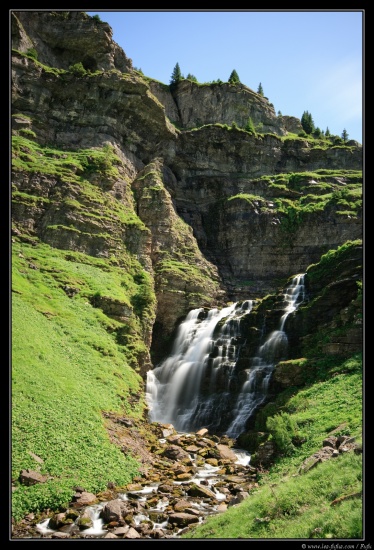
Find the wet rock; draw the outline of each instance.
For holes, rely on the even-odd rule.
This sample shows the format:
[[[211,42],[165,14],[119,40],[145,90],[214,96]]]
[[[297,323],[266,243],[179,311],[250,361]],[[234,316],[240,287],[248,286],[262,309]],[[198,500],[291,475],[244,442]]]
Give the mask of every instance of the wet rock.
[[[235,463],[237,461],[237,457],[235,453],[231,450],[229,446],[220,444],[218,444],[216,448],[219,453],[219,458],[229,460]]]
[[[90,515],[88,509],[81,514],[77,521],[77,525],[78,525],[80,529],[87,529],[91,527],[93,527],[93,521]]]
[[[190,514],[182,512],[183,513],[176,513],[172,514],[169,516],[169,520],[171,523],[183,528],[193,523],[197,523],[199,522],[199,518],[197,516]]]
[[[71,505],[74,507],[81,507],[91,505],[98,502],[97,496],[92,493],[91,493],[84,491],[82,492],[77,492],[73,497]]]
[[[122,517],[122,513],[124,510],[123,501],[117,499],[109,502],[105,505],[101,513],[101,517],[102,517],[105,523],[107,523],[120,520]]]
[[[175,445],[170,445],[164,450],[163,455],[173,460],[177,461],[181,461],[188,464],[192,464],[192,462],[189,453],[180,448],[179,446]]]
[[[134,528],[130,527],[128,531],[126,533],[123,538],[130,539],[136,539],[141,538],[141,536]]]
[[[194,497],[205,498],[216,500],[216,494],[212,491],[206,487],[202,486],[203,485],[192,484],[190,488],[187,490],[187,494]]]

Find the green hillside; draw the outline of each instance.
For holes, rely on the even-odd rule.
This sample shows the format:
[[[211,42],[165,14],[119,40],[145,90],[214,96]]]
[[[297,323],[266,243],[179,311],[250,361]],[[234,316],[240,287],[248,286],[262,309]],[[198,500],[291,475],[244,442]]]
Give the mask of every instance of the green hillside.
[[[143,381],[133,368],[135,347],[142,345],[135,326],[127,343],[118,338],[116,322],[91,303],[94,294],[126,300],[121,271],[102,260],[54,249],[46,245],[15,238],[12,247],[12,478],[16,489],[13,493],[12,516],[16,522],[29,512],[39,512],[47,508],[55,509],[68,503],[77,484],[95,493],[105,490],[108,481],[123,487],[139,473],[139,465],[133,457],[124,455],[109,439],[103,415],[105,411],[124,412],[128,417],[141,418],[145,407]],[[360,353],[349,357],[321,357],[318,351],[318,341],[305,349],[304,367],[310,371],[310,382],[302,388],[289,387],[262,411],[257,420],[257,428],[268,432],[279,448],[278,456],[270,468],[262,468],[257,488],[248,499],[187,532],[182,538],[362,538],[362,455],[354,452],[343,453],[305,473],[299,473],[303,461],[321,448],[323,439],[330,434],[352,436],[358,444],[362,441],[362,357]],[[17,482],[20,471],[27,468],[39,471],[50,478],[46,483],[26,487]],[[339,255],[339,250],[328,254],[330,263]],[[77,294],[66,291],[79,285]],[[359,291],[355,306],[363,299]]]

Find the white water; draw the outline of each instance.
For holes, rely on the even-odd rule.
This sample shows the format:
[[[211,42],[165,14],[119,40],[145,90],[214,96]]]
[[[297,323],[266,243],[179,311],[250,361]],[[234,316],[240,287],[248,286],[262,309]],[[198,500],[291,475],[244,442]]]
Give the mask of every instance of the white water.
[[[222,397],[230,395],[230,377],[235,366],[239,348],[237,344],[240,333],[240,318],[252,309],[252,301],[245,301],[240,306],[234,304],[221,310],[213,309],[205,316],[203,308],[192,310],[187,316],[186,320],[181,324],[171,355],[160,365],[147,373],[147,400],[150,410],[151,421],[173,424],[177,431],[192,431],[213,423],[223,404]],[[213,341],[213,334],[218,322],[225,319],[225,321],[220,329],[218,338]],[[217,384],[224,387],[217,402]]]
[[[95,535],[97,536],[106,534],[107,530],[103,528],[104,522],[100,515],[102,510],[104,506],[103,504],[91,505],[87,510],[91,518],[93,523],[92,527],[85,530],[84,533],[86,535]]]
[[[83,533],[86,535],[100,536],[106,534],[107,530],[103,528],[104,522],[100,515],[104,505],[104,504],[97,504],[86,507],[86,511],[89,515],[92,521],[92,527],[84,530]],[[48,534],[55,532],[56,531],[49,527],[50,518],[47,518],[36,525],[36,529],[43,535]]]
[[[164,530],[168,528],[168,519],[160,523],[152,522],[147,514],[152,511],[164,512],[170,505],[170,501],[166,496],[158,493],[158,482],[130,492],[139,496],[138,501],[141,505],[145,505],[144,511],[134,515],[133,520],[136,525],[140,524],[144,521],[148,521],[152,523],[152,528]],[[190,483],[203,484],[209,488],[215,495],[216,501],[225,501],[227,495],[220,492],[219,488],[214,486],[223,478],[218,472],[221,467],[215,467],[206,463],[202,466],[197,466],[196,461],[198,455],[190,455],[191,459],[196,469],[195,476],[189,480]],[[104,521],[100,516],[106,502],[87,506],[83,512],[91,517],[93,524],[91,528],[79,530],[80,534],[94,536],[101,538],[109,532],[104,527]],[[191,501],[191,506],[208,516],[217,510],[218,505],[213,505],[199,499],[195,502]],[[237,457],[237,464],[247,465],[250,460],[250,455],[245,451],[239,449],[231,448]],[[42,535],[52,534],[55,530],[49,527],[50,518],[47,518],[39,523],[36,527]],[[148,496],[152,494],[159,499],[153,506],[149,507],[145,504]],[[130,500],[127,493],[119,493],[118,498],[124,501]],[[185,482],[174,481],[174,485],[181,485]],[[203,517],[199,517],[199,522],[203,523]],[[173,534],[178,536],[179,531]],[[183,434],[186,436],[190,434]]]
[[[288,339],[284,329],[287,317],[295,310],[304,298],[304,275],[298,275],[293,278],[290,286],[286,290],[284,296],[286,305],[280,321],[279,329],[270,333],[263,344],[257,350],[256,356],[251,359],[252,367],[246,370],[247,379],[244,383],[238,397],[234,412],[234,419],[228,428],[226,433],[230,437],[234,438],[244,431],[247,420],[260,404],[264,401],[266,397],[271,376],[276,362],[286,358]]]
[[[284,293],[284,312],[280,320],[279,328],[268,335],[248,364],[248,368],[240,372],[245,378],[234,405],[232,401],[235,390],[233,381],[238,379],[234,371],[239,354],[242,337],[240,330],[240,319],[252,310],[252,301],[247,301],[240,305],[234,304],[220,310],[214,309],[205,314],[203,308],[192,310],[180,327],[171,355],[163,362],[147,374],[147,398],[151,421],[173,424],[177,431],[190,432],[205,427],[212,431],[219,430],[223,416],[227,427],[226,434],[234,439],[244,430],[246,422],[266,397],[269,383],[276,362],[286,358],[288,340],[284,328],[288,316],[295,311],[304,298],[304,275],[300,274],[294,277],[291,283]],[[223,320],[223,325],[218,329],[217,324]]]

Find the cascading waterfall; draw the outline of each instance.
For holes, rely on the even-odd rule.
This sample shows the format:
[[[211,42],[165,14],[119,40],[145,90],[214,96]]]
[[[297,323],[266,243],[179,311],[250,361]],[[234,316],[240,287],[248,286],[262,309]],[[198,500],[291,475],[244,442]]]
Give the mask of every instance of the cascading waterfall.
[[[287,338],[284,328],[287,317],[295,310],[304,298],[304,275],[296,275],[284,295],[285,306],[278,330],[272,332],[258,349],[255,356],[250,360],[249,368],[239,374],[246,376],[244,382],[238,394],[237,387],[238,377],[235,368],[243,341],[243,337],[240,330],[240,321],[243,316],[250,314],[254,302],[248,300],[240,304],[236,303],[221,310],[214,309],[206,313],[203,308],[192,310],[180,326],[171,355],[157,367],[147,373],[147,398],[151,421],[173,424],[176,430],[182,432],[196,431],[202,427],[208,428],[212,433],[221,431],[223,426],[228,426],[226,434],[235,439],[245,428],[246,422],[253,412],[265,399],[270,378],[276,361],[285,356],[287,349]]]
[[[228,436],[234,438],[244,431],[246,423],[252,414],[265,399],[267,394],[269,382],[276,362],[282,359],[286,358],[288,339],[284,329],[287,317],[294,311],[305,298],[304,281],[304,275],[300,274],[293,278],[291,284],[286,290],[284,296],[285,305],[284,312],[280,320],[280,324],[279,329],[272,332],[267,336],[265,341],[258,349],[256,354],[251,360],[250,368],[245,371],[247,376],[237,400],[234,411],[234,419],[228,428],[226,432]]]
[[[193,431],[203,426],[215,431],[221,422],[221,415],[225,414],[230,396],[230,379],[237,360],[240,346],[240,318],[251,310],[253,301],[246,301],[239,305],[236,303],[221,310],[213,309],[206,314],[203,308],[192,310],[180,327],[171,355],[156,368],[147,373],[147,399],[150,410],[150,419],[154,421],[173,424],[177,431]],[[218,323],[224,319],[217,338],[213,339]]]

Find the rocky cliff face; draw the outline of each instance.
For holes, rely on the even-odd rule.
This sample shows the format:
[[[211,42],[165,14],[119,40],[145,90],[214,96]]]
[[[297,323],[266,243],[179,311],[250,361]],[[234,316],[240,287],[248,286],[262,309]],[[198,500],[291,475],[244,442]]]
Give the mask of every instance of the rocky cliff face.
[[[67,69],[72,65],[81,62],[85,68],[92,71],[117,69],[122,72],[132,71],[132,62],[112,39],[112,31],[109,25],[103,22],[99,22],[81,12],[45,11],[17,11],[12,13],[11,18],[12,48],[22,51],[26,51],[30,48],[34,48],[37,52],[38,60],[44,65],[61,69]]]
[[[34,158],[25,140],[14,155],[12,182],[15,194],[12,215],[15,235],[27,235],[56,247],[105,258],[115,257],[125,270],[128,260],[120,260],[124,250],[138,260],[152,277],[157,298],[156,318],[148,318],[145,339],[150,347],[152,329],[155,358],[160,357],[178,321],[193,307],[219,305],[226,300],[259,297],[276,288],[293,273],[302,272],[329,249],[362,237],[361,209],[357,184],[362,166],[362,147],[353,141],[343,146],[323,145],[289,134],[301,130],[300,121],[292,117],[276,116],[270,102],[245,86],[226,83],[207,85],[182,81],[173,89],[144,77],[133,69],[132,62],[113,40],[110,26],[79,12],[16,11],[12,13],[12,134],[15,139],[29,140],[41,149]],[[66,157],[65,172],[57,173],[39,162],[39,157],[49,157]],[[88,150],[105,152],[101,167],[94,164]],[[244,130],[249,116],[259,130],[254,134]],[[71,152],[79,156],[85,152],[85,164],[71,161]]]
[[[177,125],[188,129],[208,124],[220,123],[230,125],[234,122],[240,127],[244,128],[250,117],[254,125],[260,125],[262,132],[273,132],[280,135],[288,133],[282,125],[282,119],[276,116],[273,105],[269,103],[268,99],[258,94],[243,84],[215,83],[202,85],[188,80],[183,80],[172,92],[172,96],[176,109],[166,108],[166,115]],[[155,83],[152,88],[153,93],[162,102],[162,91]],[[301,131],[301,125],[299,121]]]

